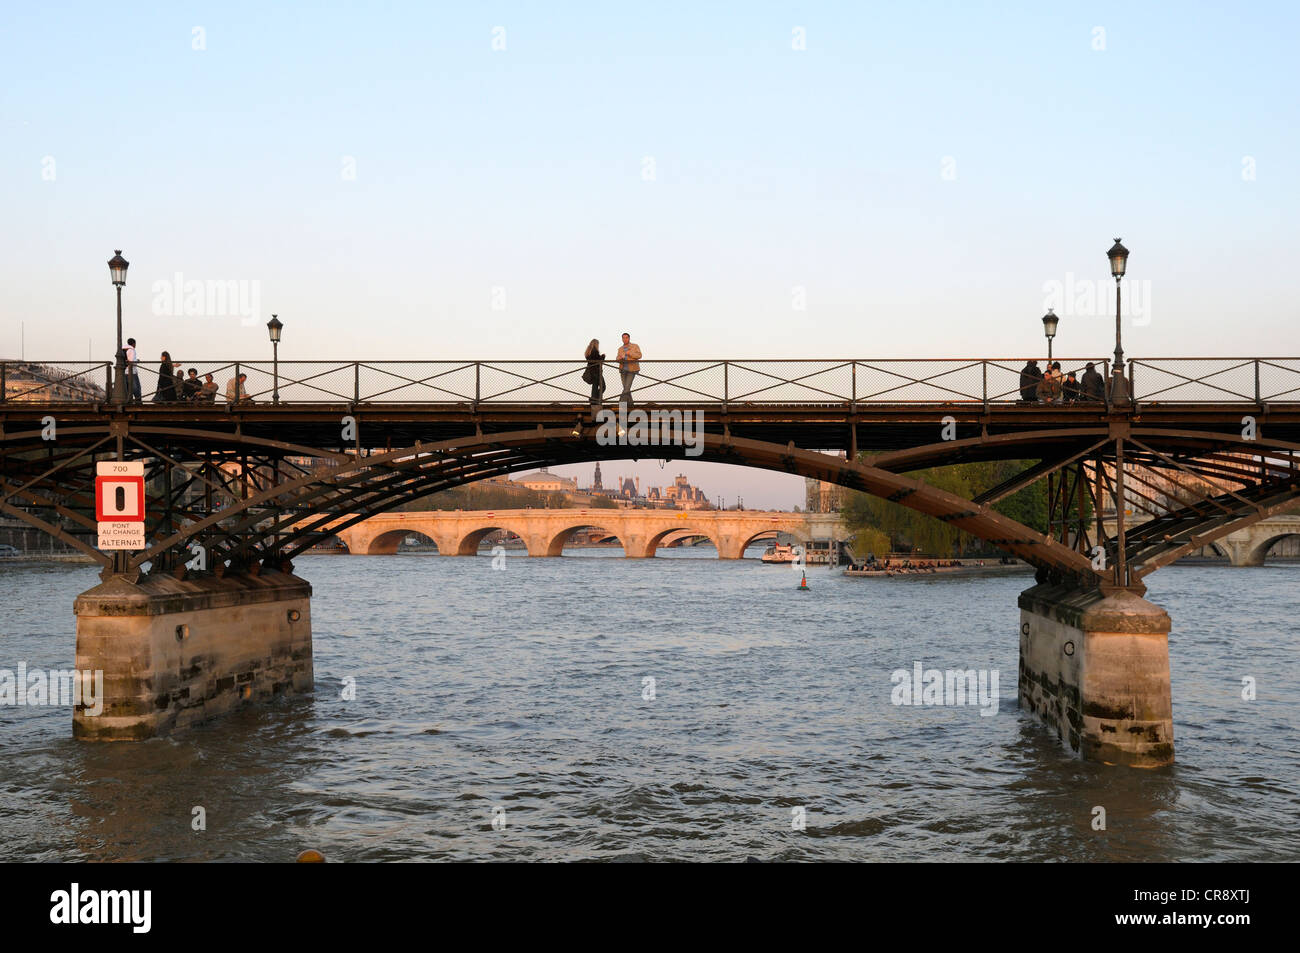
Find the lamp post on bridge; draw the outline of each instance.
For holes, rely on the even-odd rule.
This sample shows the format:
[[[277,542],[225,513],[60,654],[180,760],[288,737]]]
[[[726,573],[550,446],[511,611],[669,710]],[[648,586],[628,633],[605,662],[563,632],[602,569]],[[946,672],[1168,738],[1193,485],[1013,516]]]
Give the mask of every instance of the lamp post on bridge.
[[[1052,343],[1057,331],[1059,317],[1055,315],[1053,309],[1049,309],[1047,314],[1043,316],[1042,321],[1044,327],[1044,331],[1048,344],[1048,352],[1047,357],[1048,369],[1050,369],[1052,361]]]
[[[113,388],[115,397],[118,403],[126,403],[125,381],[126,359],[122,338],[122,289],[125,284],[129,263],[123,258],[120,249],[115,251],[115,256],[108,261],[112,283],[116,288],[117,310],[116,333],[115,374]]]
[[[1116,237],[1114,245],[1107,252],[1112,274],[1116,283],[1116,339],[1111,390],[1112,401],[1122,403],[1128,400],[1128,387],[1123,371],[1123,364],[1121,310],[1121,280],[1125,274],[1129,250],[1122,245],[1120,239]]]
[[[271,319],[267,324],[270,340],[273,345],[273,404],[279,404],[278,379],[278,344],[281,338],[283,323],[279,321],[277,315],[273,314]]]

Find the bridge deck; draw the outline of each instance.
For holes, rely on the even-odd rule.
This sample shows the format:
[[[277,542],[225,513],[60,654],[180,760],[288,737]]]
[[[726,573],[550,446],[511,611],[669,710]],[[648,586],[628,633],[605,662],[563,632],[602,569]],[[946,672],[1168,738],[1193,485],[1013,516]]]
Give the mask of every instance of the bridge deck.
[[[1122,411],[1108,411],[1104,405],[984,404],[974,401],[852,405],[838,402],[771,404],[636,404],[635,411],[700,411],[704,431],[811,449],[839,451],[854,448],[865,451],[900,450],[938,442],[945,417],[953,418],[958,438],[1012,436],[1051,431],[1056,445],[1123,426],[1240,438],[1244,416],[1251,415],[1272,440],[1300,443],[1300,402],[1280,404],[1140,404]],[[62,443],[84,427],[103,431],[114,420],[126,421],[132,432],[153,429],[243,435],[299,447],[338,447],[342,417],[351,416],[358,422],[358,445],[365,449],[388,449],[481,434],[592,424],[587,403],[519,404],[406,404],[388,403],[253,404],[229,410],[225,404],[207,405],[148,403],[117,408],[107,404],[11,402],[0,406],[0,439],[41,428],[43,417],[52,416],[58,423]],[[979,456],[986,459],[1000,455],[997,440],[986,443]],[[1010,440],[1006,449],[1013,457],[1026,455],[1012,449]]]

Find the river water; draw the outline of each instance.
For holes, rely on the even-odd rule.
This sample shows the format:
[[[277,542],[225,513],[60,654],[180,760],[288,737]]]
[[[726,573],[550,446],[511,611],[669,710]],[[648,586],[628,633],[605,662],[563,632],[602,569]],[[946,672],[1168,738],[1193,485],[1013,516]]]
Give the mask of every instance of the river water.
[[[1297,742],[1299,565],[1170,567],[1152,576],[1149,598],[1169,610],[1177,765],[1151,772],[1076,762],[1046,730],[1016,710],[1018,594],[1032,577],[849,579],[821,566],[809,569],[810,591],[796,591],[797,574],[756,561],[720,562],[701,547],[633,562],[603,550],[575,550],[560,559],[451,558],[428,555],[301,557],[297,571],[312,583],[316,693],[248,709],[175,738],[115,746],[73,742],[69,708],[0,707],[0,860],[285,860],[312,846],[334,861],[427,860],[827,860],[1300,860],[1300,746]],[[73,597],[98,581],[92,568],[10,562],[0,567],[0,668],[71,668],[74,658]],[[976,707],[908,707],[891,705],[891,671],[924,667],[998,671],[998,711],[987,717]],[[1256,678],[1258,697],[1242,700],[1242,677]],[[191,829],[196,807],[204,808],[206,830]],[[1105,808],[1106,830],[1094,830],[1095,807]]]

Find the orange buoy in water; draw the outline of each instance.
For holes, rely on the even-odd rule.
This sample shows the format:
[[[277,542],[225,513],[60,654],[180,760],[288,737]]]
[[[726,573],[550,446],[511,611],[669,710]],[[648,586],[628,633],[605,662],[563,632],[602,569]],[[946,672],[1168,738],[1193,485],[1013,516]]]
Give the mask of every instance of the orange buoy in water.
[[[298,854],[296,861],[298,863],[324,863],[325,859],[322,853],[314,849],[307,849]]]
[[[806,577],[806,572],[801,574],[801,582],[797,588],[800,590],[808,590],[809,588]]]

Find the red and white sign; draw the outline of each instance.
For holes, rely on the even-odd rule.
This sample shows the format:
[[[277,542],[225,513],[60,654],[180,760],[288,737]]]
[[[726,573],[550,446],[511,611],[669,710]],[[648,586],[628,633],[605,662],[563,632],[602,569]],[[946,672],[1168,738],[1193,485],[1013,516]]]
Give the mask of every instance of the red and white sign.
[[[96,517],[98,521],[98,549],[144,549],[145,494],[143,461],[109,461],[97,463],[95,485]]]

